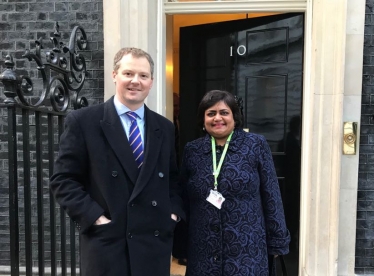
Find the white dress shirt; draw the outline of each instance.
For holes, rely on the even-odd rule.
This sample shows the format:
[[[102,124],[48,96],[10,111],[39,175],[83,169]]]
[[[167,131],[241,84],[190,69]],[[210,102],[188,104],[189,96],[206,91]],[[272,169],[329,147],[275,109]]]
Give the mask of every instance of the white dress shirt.
[[[128,107],[124,105],[118,100],[117,96],[115,96],[114,99],[114,105],[117,112],[119,116],[125,132],[127,137],[129,137],[129,133],[131,122],[130,118],[126,115],[126,112],[131,111]],[[145,126],[145,122],[144,113],[145,109],[143,104],[140,108],[134,111],[138,116],[137,120],[137,124],[142,138],[143,150],[145,150],[145,130],[144,132]]]

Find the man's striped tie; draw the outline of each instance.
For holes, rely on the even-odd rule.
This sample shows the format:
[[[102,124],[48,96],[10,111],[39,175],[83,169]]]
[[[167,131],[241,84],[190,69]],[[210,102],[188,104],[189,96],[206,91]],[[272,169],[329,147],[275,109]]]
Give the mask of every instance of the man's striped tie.
[[[138,127],[136,118],[139,116],[134,112],[128,111],[130,112],[126,112],[126,114],[129,118],[131,121],[130,129],[129,134],[129,142],[135,158],[135,160],[138,166],[138,169],[140,169],[143,163],[144,154],[142,140],[140,132]]]

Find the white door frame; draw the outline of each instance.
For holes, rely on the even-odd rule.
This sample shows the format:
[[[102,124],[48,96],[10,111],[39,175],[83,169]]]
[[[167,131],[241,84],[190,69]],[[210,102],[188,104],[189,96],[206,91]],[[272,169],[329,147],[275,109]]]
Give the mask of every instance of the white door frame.
[[[358,168],[358,149],[356,155],[348,156],[342,154],[342,127],[344,121],[360,122],[363,46],[365,9],[365,0],[258,0],[187,2],[178,3],[161,0],[103,0],[104,18],[105,94],[106,100],[114,91],[111,75],[113,55],[122,46],[133,46],[145,49],[155,58],[156,72],[154,85],[146,104],[157,112],[170,118],[172,113],[172,72],[166,68],[172,57],[172,44],[170,40],[172,21],[165,15],[178,14],[276,12],[305,12],[306,18],[305,24],[303,106],[303,122],[301,180],[300,268],[299,275],[331,276],[336,275],[354,275],[357,190]]]

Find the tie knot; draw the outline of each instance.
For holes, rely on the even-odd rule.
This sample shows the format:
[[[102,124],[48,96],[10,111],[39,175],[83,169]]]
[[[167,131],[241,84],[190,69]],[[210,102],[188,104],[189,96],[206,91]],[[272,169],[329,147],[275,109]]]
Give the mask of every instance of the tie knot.
[[[130,119],[132,121],[136,120],[138,117],[138,116],[135,112],[129,111],[127,112],[126,113],[126,114]]]

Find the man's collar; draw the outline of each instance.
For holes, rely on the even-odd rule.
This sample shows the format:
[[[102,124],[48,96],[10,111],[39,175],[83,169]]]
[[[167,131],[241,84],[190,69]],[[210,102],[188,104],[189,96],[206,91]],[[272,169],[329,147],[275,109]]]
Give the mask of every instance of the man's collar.
[[[114,105],[117,112],[118,116],[122,116],[120,115],[127,113],[125,112],[131,111],[127,106],[123,104],[118,100],[117,96],[114,96]],[[141,120],[145,119],[144,118],[144,114],[145,110],[144,104],[138,109],[133,111],[134,112],[138,115]]]

